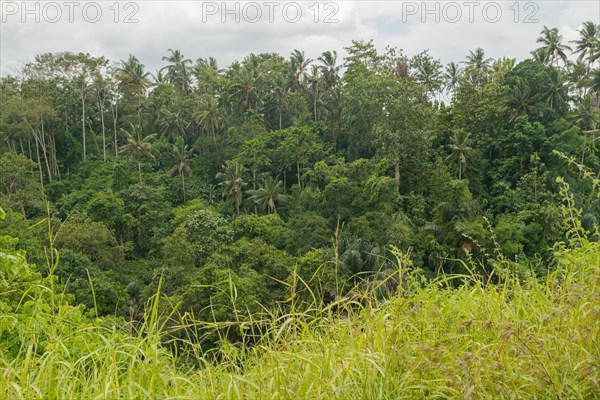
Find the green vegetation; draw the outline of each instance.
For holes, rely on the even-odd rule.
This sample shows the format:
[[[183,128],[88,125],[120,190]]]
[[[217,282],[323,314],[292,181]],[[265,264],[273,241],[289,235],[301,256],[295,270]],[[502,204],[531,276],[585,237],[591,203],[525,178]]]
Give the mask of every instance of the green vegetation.
[[[162,69],[151,75],[134,55],[118,63],[85,54],[43,54],[24,66],[19,77],[0,77],[0,398],[600,398],[600,279],[599,218],[600,28],[588,21],[570,50],[557,29],[544,28],[530,59],[487,58],[483,49],[472,50],[465,60],[444,66],[426,51],[410,57],[393,47],[379,53],[372,42],[352,42],[342,63],[333,50],[312,61],[295,49],[289,60],[277,54],[252,54],[222,70],[213,58],[190,61],[179,51],[170,49]]]

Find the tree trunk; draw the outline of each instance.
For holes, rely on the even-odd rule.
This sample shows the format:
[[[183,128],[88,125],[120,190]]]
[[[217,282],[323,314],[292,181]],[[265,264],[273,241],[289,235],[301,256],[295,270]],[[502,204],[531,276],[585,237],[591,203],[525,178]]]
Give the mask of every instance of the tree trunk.
[[[43,172],[42,170],[40,157],[39,146],[37,138],[35,140],[36,153],[37,157],[37,162],[40,180],[40,184],[42,188],[42,190],[44,189]]]
[[[401,178],[400,171],[400,166],[398,162],[397,161],[394,165],[395,179],[395,188],[397,193],[401,192],[400,191],[400,176]]]
[[[86,113],[85,108],[85,96],[83,84],[82,85],[81,91],[82,109],[82,128],[83,148],[83,159],[85,162],[86,158],[86,136],[85,117]]]
[[[137,162],[139,175],[140,183],[143,183],[142,178],[141,164],[139,161]]]
[[[105,162],[107,161],[106,148],[106,134],[105,130],[104,111],[104,106],[103,102],[99,100],[100,115],[101,123],[102,135],[103,141],[102,139],[103,145],[103,161]]]
[[[317,114],[317,105],[318,91],[318,87],[315,91],[313,105],[314,119],[316,123],[318,119]]]
[[[181,173],[182,183],[183,202],[185,203],[186,200],[185,195],[186,188],[185,187],[185,182],[184,173]]]
[[[111,101],[111,114],[113,118],[114,141],[115,160],[119,159],[118,158],[118,150],[117,129],[117,123],[118,113],[117,104],[113,104]]]

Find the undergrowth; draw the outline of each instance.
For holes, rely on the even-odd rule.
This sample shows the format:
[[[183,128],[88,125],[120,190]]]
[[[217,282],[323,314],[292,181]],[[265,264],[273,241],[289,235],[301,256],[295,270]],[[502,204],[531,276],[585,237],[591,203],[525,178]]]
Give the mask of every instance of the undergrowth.
[[[291,296],[279,311],[265,310],[263,314],[245,315],[241,309],[235,322],[199,322],[188,316],[162,312],[160,289],[147,306],[144,321],[135,325],[118,319],[89,317],[80,306],[72,306],[56,285],[51,271],[61,261],[53,251],[49,251],[50,274],[42,274],[26,262],[24,254],[14,250],[14,239],[0,237],[0,397],[10,399],[328,399],[388,399],[461,398],[465,399],[532,398],[579,399],[600,398],[600,244],[586,238],[567,196],[565,220],[570,226],[566,243],[556,243],[549,272],[544,277],[518,277],[507,267],[500,280],[476,274],[441,276],[425,283],[405,253],[393,248],[397,271],[375,286],[365,286],[329,304],[322,304],[299,278],[289,285]],[[198,340],[208,334],[219,336],[218,346],[207,351]],[[397,284],[387,296],[376,295],[392,276]],[[300,303],[298,287],[309,293]],[[234,342],[227,333],[231,330],[238,332]],[[502,270],[503,259],[498,259],[498,270]]]

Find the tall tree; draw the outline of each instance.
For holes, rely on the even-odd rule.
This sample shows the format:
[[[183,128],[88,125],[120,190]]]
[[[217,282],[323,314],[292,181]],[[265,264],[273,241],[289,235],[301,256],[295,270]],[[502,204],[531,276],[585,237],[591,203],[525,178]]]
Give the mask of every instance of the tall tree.
[[[223,167],[223,171],[217,174],[216,178],[220,180],[219,186],[223,187],[223,196],[229,199],[229,201],[235,205],[237,214],[239,214],[243,196],[243,189],[246,185],[244,178],[245,169],[239,162],[228,160]]]
[[[124,102],[129,108],[128,112],[136,117],[135,124],[141,124],[142,120],[141,116],[142,108],[142,103],[146,95],[147,90],[151,85],[151,75],[134,55],[130,55],[126,62],[122,60],[120,65],[116,71],[116,76],[119,82],[119,86],[124,95]],[[135,121],[129,121],[131,124]],[[131,109],[133,105],[133,111]]]
[[[579,35],[579,39],[571,41],[576,45],[572,53],[579,54],[578,61],[586,60],[587,62],[588,70],[595,61],[600,58],[600,26],[591,21],[588,21],[583,23],[582,29],[578,30]]]
[[[175,159],[175,163],[166,173],[171,176],[177,172],[180,176],[182,185],[182,191],[183,201],[185,202],[186,199],[185,194],[186,196],[185,176],[191,176],[192,170],[189,164],[191,160],[192,156],[192,151],[188,147],[183,138],[180,135],[172,146],[172,153]]]
[[[272,176],[265,176],[258,184],[258,189],[254,190],[250,190],[246,192],[250,197],[248,198],[262,210],[266,210],[270,214],[276,212],[276,203],[285,199],[283,192],[283,181],[274,179]]]
[[[458,163],[459,169],[458,179],[461,180],[462,179],[462,175],[467,166],[467,159],[466,155],[473,149],[469,146],[470,138],[470,134],[463,129],[456,129],[452,137],[451,142],[447,147],[453,152],[446,159],[456,159]]]
[[[334,51],[326,51],[322,53],[318,60],[321,64],[321,71],[325,85],[325,89],[330,89],[337,85],[340,81],[339,72],[341,68],[341,65],[337,65],[337,53],[334,49]]]
[[[567,59],[566,51],[571,50],[570,47],[562,43],[563,36],[559,34],[558,28],[554,28],[550,29],[548,27],[544,26],[540,36],[536,42],[542,44],[541,50],[542,49],[548,53],[552,66],[555,62],[557,63],[559,59],[566,63]]]
[[[219,99],[214,96],[206,95],[199,101],[197,110],[192,116],[202,131],[211,136],[216,146],[217,145],[216,132],[224,124],[226,117],[226,110],[219,105]]]
[[[156,139],[157,135],[155,134],[150,134],[146,136],[143,136],[141,126],[131,124],[129,132],[123,129],[122,130],[126,138],[126,144],[123,145],[120,150],[122,153],[130,155],[133,159],[138,169],[140,182],[142,184],[142,176],[141,163],[143,158],[154,158],[152,151],[153,146],[152,142]]]
[[[162,68],[161,71],[166,71],[165,78],[166,81],[172,84],[184,93],[188,93],[190,86],[190,70],[192,62],[191,60],[185,58],[180,50],[176,50],[168,49],[169,55],[162,57],[162,61],[167,61],[169,64]]]

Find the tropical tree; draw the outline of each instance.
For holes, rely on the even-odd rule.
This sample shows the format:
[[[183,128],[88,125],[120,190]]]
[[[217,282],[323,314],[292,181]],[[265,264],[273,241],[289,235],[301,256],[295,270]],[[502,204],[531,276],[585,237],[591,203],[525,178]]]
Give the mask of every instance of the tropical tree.
[[[218,98],[214,96],[205,96],[200,101],[198,105],[198,110],[193,114],[193,118],[200,128],[203,131],[211,136],[216,146],[216,130],[222,126],[226,118],[226,113],[224,108],[220,107]]]
[[[469,146],[470,138],[470,134],[463,129],[458,129],[454,131],[454,134],[451,139],[451,144],[448,145],[448,148],[453,151],[446,159],[455,159],[458,161],[459,171],[458,177],[461,181],[463,171],[467,168],[467,159],[466,154],[472,150],[474,150]]]
[[[150,134],[146,136],[143,136],[141,126],[139,125],[130,124],[130,129],[129,131],[122,129],[122,131],[125,135],[126,140],[126,144],[122,145],[120,150],[122,153],[127,154],[134,159],[134,161],[138,169],[140,182],[141,184],[142,182],[141,160],[146,157],[153,159],[152,149],[153,147],[152,142],[156,139],[157,135],[155,134]]]
[[[307,80],[310,90],[310,94],[312,98],[312,109],[313,113],[314,121],[319,121],[319,112],[318,108],[320,96],[320,89],[324,81],[321,75],[321,70],[318,65],[313,65],[311,69],[311,73]]]
[[[427,50],[414,56],[410,61],[410,68],[412,72],[412,76],[421,84],[423,85],[427,93],[433,96],[442,86],[442,67],[440,62],[429,55]]]
[[[488,71],[489,71],[492,60],[491,58],[486,58],[484,50],[482,48],[478,48],[474,51],[469,51],[469,54],[464,62],[463,62],[466,66],[464,73],[466,77],[471,83],[477,87],[481,87]]]
[[[322,53],[318,60],[322,64],[320,67],[323,79],[325,85],[325,89],[329,89],[337,85],[340,81],[339,72],[341,68],[341,65],[337,65],[337,53],[334,49],[334,51],[326,51]]]
[[[306,70],[312,61],[310,58],[306,58],[304,52],[296,49],[292,53],[289,62],[289,88],[291,92],[295,92],[301,89],[304,76],[305,76]]]
[[[562,71],[556,68],[550,68],[547,72],[547,76],[549,85],[544,97],[545,102],[552,108],[562,105],[566,104],[568,101],[568,89],[566,86],[567,82],[567,78],[562,72]]]
[[[461,68],[455,62],[451,62],[446,66],[443,78],[445,82],[444,86],[447,93],[452,92],[457,87],[459,83],[461,78],[462,72]]]
[[[485,52],[482,48],[478,48],[474,51],[469,51],[469,54],[464,62],[466,66],[477,71],[485,72],[489,69],[492,59],[490,58],[485,58]]]
[[[583,25],[582,29],[578,30],[580,36],[579,39],[570,42],[576,44],[573,53],[575,54],[579,54],[578,61],[587,60],[588,71],[594,61],[600,58],[600,26],[591,21],[586,21]]]
[[[179,136],[176,140],[172,147],[172,152],[175,160],[175,164],[166,172],[170,176],[174,175],[176,172],[180,175],[182,186],[182,190],[183,200],[185,203],[185,195],[186,191],[185,180],[185,176],[191,176],[192,170],[189,164],[192,158],[192,151],[185,142],[183,137]]]
[[[542,44],[541,50],[546,51],[549,56],[552,65],[560,59],[566,64],[567,58],[566,50],[572,50],[569,46],[562,44],[563,37],[559,33],[558,28],[554,28],[550,29],[544,25],[540,38],[539,36],[536,42]]]
[[[276,211],[276,203],[285,200],[285,195],[283,195],[283,181],[274,179],[272,176],[266,176],[258,184],[258,188],[255,190],[249,190],[245,192],[250,196],[249,199],[262,210],[266,210],[268,214],[275,213]]]
[[[166,71],[165,80],[179,89],[184,93],[189,92],[190,82],[190,68],[192,61],[188,59],[185,59],[181,51],[177,50],[168,49],[170,55],[162,57],[162,60],[171,63],[161,69]]]
[[[223,166],[223,171],[216,174],[216,179],[220,180],[219,186],[223,187],[223,197],[227,197],[229,201],[235,205],[237,214],[239,214],[243,196],[243,188],[247,185],[243,178],[245,170],[241,163],[229,159]]]
[[[131,105],[135,105],[135,110],[131,110],[129,111],[137,116],[137,124],[141,124],[141,117],[142,101],[146,94],[147,89],[151,86],[151,74],[144,70],[144,65],[140,63],[138,59],[133,55],[129,55],[128,61],[121,61],[121,65],[116,70],[116,77],[119,83],[119,87],[124,94],[125,98],[125,103],[131,107]]]

